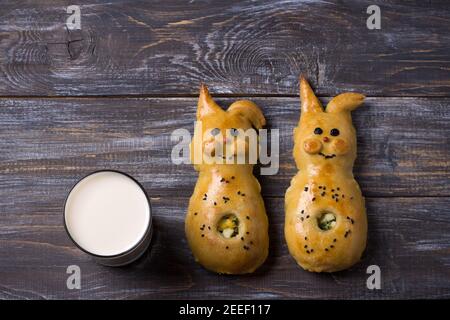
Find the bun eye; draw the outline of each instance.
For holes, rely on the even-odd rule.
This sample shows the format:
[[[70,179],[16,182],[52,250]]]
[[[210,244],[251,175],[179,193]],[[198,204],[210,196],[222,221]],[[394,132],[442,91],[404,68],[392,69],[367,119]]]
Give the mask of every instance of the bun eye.
[[[231,135],[234,136],[238,136],[239,134],[239,130],[235,128],[231,128],[230,131]]]
[[[340,133],[338,129],[334,128],[330,131],[330,135],[333,136],[338,136]]]
[[[319,135],[320,135],[324,132],[323,131],[320,127],[318,127],[314,129],[314,134]]]
[[[220,129],[219,128],[215,128],[211,130],[211,135],[215,136],[219,134],[220,133]]]

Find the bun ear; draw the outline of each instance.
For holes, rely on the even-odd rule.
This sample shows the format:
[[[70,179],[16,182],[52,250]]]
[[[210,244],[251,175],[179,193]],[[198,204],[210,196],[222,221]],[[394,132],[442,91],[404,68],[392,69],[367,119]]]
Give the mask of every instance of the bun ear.
[[[201,83],[199,99],[197,109],[197,119],[199,120],[203,118],[205,116],[209,114],[213,114],[219,112],[223,112],[222,108],[217,104],[216,104],[209,93],[207,86]]]
[[[301,109],[302,113],[314,112],[315,113],[319,112],[323,112],[323,108],[319,100],[314,93],[307,80],[302,76],[300,79],[300,91]]]
[[[358,107],[364,102],[365,96],[361,94],[357,93],[343,93],[333,98],[327,105],[326,112],[332,113],[336,113],[344,111],[352,111]]]
[[[266,123],[265,117],[259,107],[254,103],[248,100],[239,100],[230,105],[228,112],[235,114],[239,114],[247,119],[251,122],[253,127],[257,129],[261,129]]]

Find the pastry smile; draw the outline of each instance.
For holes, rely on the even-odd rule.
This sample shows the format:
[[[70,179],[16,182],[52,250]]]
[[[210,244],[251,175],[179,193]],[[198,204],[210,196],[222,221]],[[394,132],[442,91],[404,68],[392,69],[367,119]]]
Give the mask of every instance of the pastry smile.
[[[327,155],[321,152],[318,154],[322,156],[326,159],[330,159],[336,157],[336,156],[335,154]]]

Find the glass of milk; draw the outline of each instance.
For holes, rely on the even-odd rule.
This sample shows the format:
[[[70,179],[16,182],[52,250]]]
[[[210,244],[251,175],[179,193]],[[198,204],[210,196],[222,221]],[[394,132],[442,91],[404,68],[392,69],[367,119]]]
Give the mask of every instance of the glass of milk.
[[[102,170],[90,174],[79,181],[71,190],[65,202],[64,211],[64,223],[67,233],[76,246],[93,257],[98,263],[109,266],[122,266],[130,263],[137,259],[146,251],[150,244],[152,233],[152,223],[150,202],[144,188],[132,177],[122,172],[110,170]]]

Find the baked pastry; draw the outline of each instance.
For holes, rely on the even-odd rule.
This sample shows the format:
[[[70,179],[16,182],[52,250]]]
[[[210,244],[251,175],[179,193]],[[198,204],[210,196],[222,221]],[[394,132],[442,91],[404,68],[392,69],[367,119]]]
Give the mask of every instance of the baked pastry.
[[[356,133],[353,126],[350,112],[362,104],[365,96],[355,93],[343,93],[333,98],[324,110],[305,78],[300,79],[301,115],[299,123],[294,130],[294,146],[293,155],[299,171],[292,180],[285,197],[285,235],[290,253],[301,267],[309,271],[318,272],[334,272],[348,268],[359,260],[366,246],[367,222],[364,200],[359,187],[353,176],[352,169],[356,155]]]
[[[251,273],[264,262],[268,254],[268,220],[260,191],[260,185],[253,175],[253,165],[244,153],[248,153],[249,147],[244,131],[253,127],[260,130],[265,124],[265,119],[260,109],[251,101],[244,100],[233,102],[226,112],[213,101],[206,86],[201,85],[197,114],[197,121],[191,146],[191,159],[199,175],[194,191],[191,197],[185,223],[185,231],[189,245],[197,262],[212,271],[224,274],[238,274]],[[216,154],[216,150],[224,151],[225,148],[230,148],[229,152],[225,152],[221,155]],[[237,157],[243,157],[243,164],[238,164]],[[194,159],[201,154],[201,161]],[[245,148],[238,148],[239,144]]]

